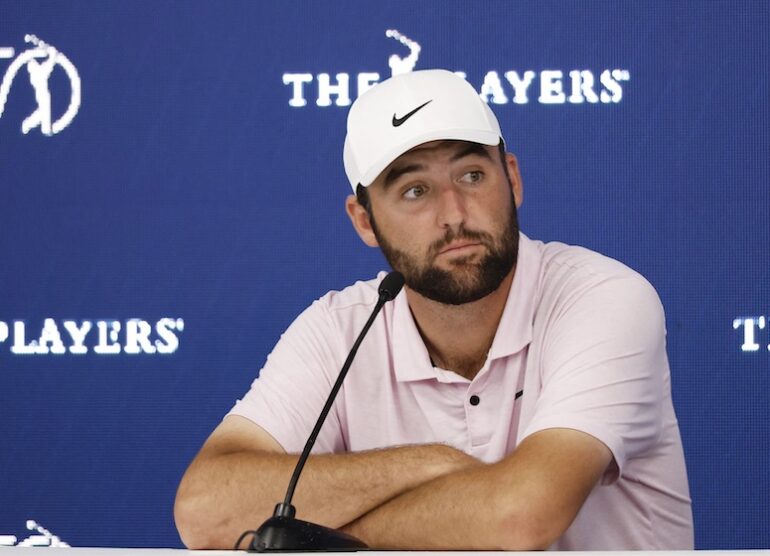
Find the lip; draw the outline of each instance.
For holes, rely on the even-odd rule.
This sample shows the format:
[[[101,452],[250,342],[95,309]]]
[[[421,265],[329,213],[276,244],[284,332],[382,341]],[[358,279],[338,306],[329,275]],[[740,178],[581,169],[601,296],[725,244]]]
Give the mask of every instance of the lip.
[[[481,245],[481,243],[475,242],[456,242],[447,246],[438,253],[443,254],[459,252],[466,250],[466,249]]]

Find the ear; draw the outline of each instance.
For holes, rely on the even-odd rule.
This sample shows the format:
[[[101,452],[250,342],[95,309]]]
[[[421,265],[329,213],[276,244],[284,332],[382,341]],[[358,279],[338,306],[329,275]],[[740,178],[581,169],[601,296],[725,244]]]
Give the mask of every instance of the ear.
[[[511,181],[512,190],[514,197],[517,209],[520,207],[523,201],[523,185],[520,173],[517,158],[511,153],[506,153],[506,163]]]
[[[377,247],[379,246],[372,227],[369,215],[365,208],[359,204],[355,195],[350,195],[346,198],[345,205],[346,211],[356,232],[365,244],[371,247]]]

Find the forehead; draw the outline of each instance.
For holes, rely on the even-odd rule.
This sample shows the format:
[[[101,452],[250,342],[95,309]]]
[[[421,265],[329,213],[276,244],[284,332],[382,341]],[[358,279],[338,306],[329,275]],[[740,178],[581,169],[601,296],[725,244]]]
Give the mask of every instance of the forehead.
[[[488,158],[496,148],[472,142],[456,140],[438,140],[421,144],[409,150],[394,160],[388,167],[389,168],[406,160],[411,162],[425,158],[441,156],[449,156],[477,154]]]
[[[444,164],[453,162],[474,156],[491,161],[496,160],[495,151],[497,147],[472,142],[455,140],[438,140],[424,143],[413,148],[401,155],[388,165],[372,184],[372,186],[382,186],[387,189],[400,177],[411,172],[423,170],[432,164],[439,163]]]

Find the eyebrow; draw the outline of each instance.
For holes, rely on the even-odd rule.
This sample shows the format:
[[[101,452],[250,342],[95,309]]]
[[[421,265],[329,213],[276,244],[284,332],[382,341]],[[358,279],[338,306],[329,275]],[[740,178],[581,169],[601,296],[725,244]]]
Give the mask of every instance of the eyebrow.
[[[383,184],[383,189],[386,190],[403,175],[411,172],[415,172],[424,169],[424,165],[415,163],[411,164],[408,164],[401,166],[392,167],[385,176]]]

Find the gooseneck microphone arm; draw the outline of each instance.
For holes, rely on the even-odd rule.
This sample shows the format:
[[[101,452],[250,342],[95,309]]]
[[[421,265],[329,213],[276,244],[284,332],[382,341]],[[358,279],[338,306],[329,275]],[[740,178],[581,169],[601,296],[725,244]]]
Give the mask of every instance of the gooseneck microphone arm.
[[[370,316],[353,345],[334,384],[316,423],[307,441],[292,475],[284,501],[276,505],[273,515],[255,531],[245,531],[234,547],[237,550],[244,537],[250,534],[254,535],[249,551],[267,552],[292,551],[349,551],[368,548],[362,541],[342,532],[319,525],[295,519],[296,509],[291,503],[299,478],[317,437],[339,391],[361,343],[385,303],[395,298],[403,286],[404,278],[400,273],[393,271],[386,276],[379,285],[377,302]]]
[[[403,277],[398,272],[392,272],[383,279],[378,290],[379,295],[378,300],[373,311],[353,345],[347,358],[330,393],[315,425],[305,445],[290,481],[284,501],[276,507],[274,515],[283,516],[290,512],[289,518],[294,516],[294,509],[291,503],[297,483],[312,448],[346,376],[359,347],[382,307],[388,301],[393,299],[403,285]]]

